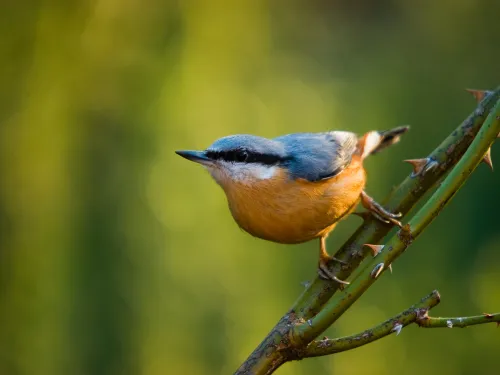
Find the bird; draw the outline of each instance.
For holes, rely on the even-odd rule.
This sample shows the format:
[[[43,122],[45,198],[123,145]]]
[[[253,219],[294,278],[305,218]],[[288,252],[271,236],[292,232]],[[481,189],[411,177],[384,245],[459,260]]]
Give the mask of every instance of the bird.
[[[359,202],[377,219],[401,227],[401,213],[391,213],[365,192],[367,174],[363,165],[364,158],[400,141],[400,136],[409,130],[409,126],[400,126],[390,130],[380,131],[370,131],[359,137],[354,132],[337,130],[314,133],[307,132],[287,134],[271,139],[249,134],[228,135],[217,140],[204,150],[180,150],[175,152],[182,157],[202,165],[224,191],[232,217],[241,229],[255,237],[282,244],[296,244],[319,239],[319,259],[317,272],[320,278],[335,281],[341,284],[350,284],[334,275],[330,270],[332,262],[344,262],[329,255],[326,248],[326,238],[339,222],[355,210]]]

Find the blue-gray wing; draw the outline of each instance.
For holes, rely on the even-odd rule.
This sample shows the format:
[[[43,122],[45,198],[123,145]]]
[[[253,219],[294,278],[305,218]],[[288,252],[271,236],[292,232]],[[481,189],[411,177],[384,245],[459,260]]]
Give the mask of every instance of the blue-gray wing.
[[[341,131],[333,131],[321,133],[298,133],[285,135],[274,139],[284,145],[286,153],[289,158],[288,165],[292,178],[299,178],[306,179],[310,181],[318,181],[330,178],[337,175],[350,164],[352,157],[356,150],[358,141],[357,137],[354,133]]]

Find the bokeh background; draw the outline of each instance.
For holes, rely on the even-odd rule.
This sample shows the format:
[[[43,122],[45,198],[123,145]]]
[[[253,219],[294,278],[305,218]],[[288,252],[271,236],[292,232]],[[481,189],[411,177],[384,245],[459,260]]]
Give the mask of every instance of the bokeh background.
[[[317,242],[287,247],[255,239],[239,230],[228,212],[224,194],[202,168],[173,154],[176,149],[202,149],[219,137],[239,132],[272,137],[291,132],[343,129],[359,133],[411,123],[412,129],[399,145],[368,160],[368,191],[379,201],[411,171],[401,160],[425,156],[473,110],[475,103],[463,88],[494,88],[500,83],[498,24],[500,1],[455,1],[265,1],[53,0],[4,1],[0,8],[0,375],[230,374],[235,370],[304,289],[300,282],[314,278],[317,259]],[[498,225],[500,178],[482,164],[446,210],[394,266],[394,275],[387,274],[328,332],[329,336],[351,334],[393,316],[437,287],[444,298],[434,315],[461,315],[500,311],[500,233]],[[497,372],[500,331],[491,325],[464,329],[425,330],[414,327],[354,351],[285,365],[278,374],[491,374]],[[342,223],[327,242],[332,253],[361,222],[355,216]],[[500,151],[493,149],[494,162],[500,160]]]

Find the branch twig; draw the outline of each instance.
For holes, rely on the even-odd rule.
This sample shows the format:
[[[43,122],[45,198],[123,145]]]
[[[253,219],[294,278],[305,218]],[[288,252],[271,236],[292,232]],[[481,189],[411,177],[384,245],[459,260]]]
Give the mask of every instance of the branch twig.
[[[445,327],[450,328],[457,327],[464,328],[468,326],[481,324],[492,323],[497,323],[497,326],[500,325],[500,313],[491,314],[486,313],[477,316],[461,317],[433,317],[425,316],[417,320],[416,322],[420,327],[427,328],[441,328]]]
[[[436,291],[434,291],[422,299],[419,303],[414,305],[401,313],[374,327],[357,334],[335,339],[325,339],[313,342],[302,351],[297,352],[297,359],[327,355],[353,349],[367,344],[380,339],[392,333],[399,334],[402,328],[412,323],[416,322],[421,318],[427,315],[428,310],[437,305],[440,301],[440,294]]]
[[[419,303],[378,325],[362,332],[349,336],[333,339],[324,338],[323,340],[314,341],[303,350],[296,351],[297,356],[295,359],[299,360],[304,358],[322,356],[333,354],[357,348],[375,341],[394,333],[399,334],[403,328],[410,324],[415,323],[424,328],[448,328],[459,327],[463,328],[473,325],[491,323],[495,323],[500,324],[500,313],[466,317],[429,317],[428,312],[440,302],[440,296],[438,291],[434,291],[422,299]]]

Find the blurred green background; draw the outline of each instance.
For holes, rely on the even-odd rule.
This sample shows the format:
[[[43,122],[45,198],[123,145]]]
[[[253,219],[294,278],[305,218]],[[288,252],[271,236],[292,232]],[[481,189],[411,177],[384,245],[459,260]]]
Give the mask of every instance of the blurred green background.
[[[203,148],[222,135],[248,133],[271,137],[292,132],[343,129],[359,133],[411,123],[412,129],[399,145],[367,161],[369,194],[380,200],[411,171],[402,159],[424,157],[472,111],[476,103],[463,88],[493,88],[500,84],[498,24],[500,2],[464,0],[455,2],[367,1],[226,1],[52,0],[3,1],[0,9],[0,375],[228,374],[233,372],[301,293],[303,281],[314,278],[317,261],[317,242],[287,247],[255,239],[239,230],[229,214],[223,192],[202,168],[175,155],[173,150]],[[498,229],[500,178],[482,164],[453,202],[402,258],[395,263],[393,275],[386,274],[330,331],[329,336],[352,334],[394,315],[437,287],[444,298],[434,315],[462,315],[500,311],[500,233]],[[278,374],[491,374],[497,372],[500,331],[490,325],[465,329],[423,330],[411,325],[400,334],[339,355],[286,364]],[[361,222],[354,216],[341,224],[328,241],[332,253]],[[500,161],[500,152],[493,148],[493,161]]]

